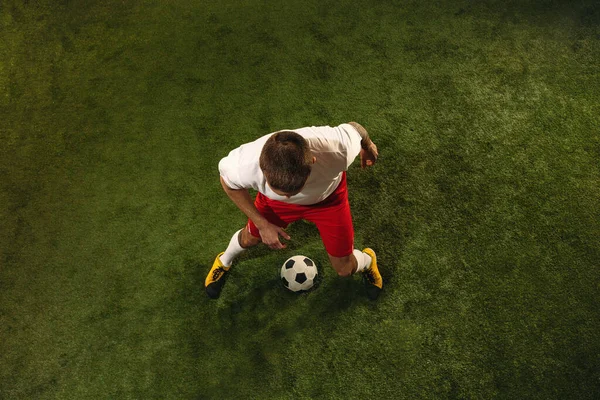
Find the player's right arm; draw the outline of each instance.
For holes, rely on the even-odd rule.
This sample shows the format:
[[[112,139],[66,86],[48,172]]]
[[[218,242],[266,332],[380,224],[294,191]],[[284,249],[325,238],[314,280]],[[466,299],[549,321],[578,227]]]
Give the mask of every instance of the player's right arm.
[[[250,194],[247,189],[233,189],[228,186],[222,177],[220,177],[221,184],[226,194],[234,203],[256,226],[259,230],[262,242],[273,249],[282,249],[286,247],[286,245],[282,244],[279,239],[279,235],[289,240],[291,238],[282,228],[270,223],[265,217],[261,215],[254,205]]]

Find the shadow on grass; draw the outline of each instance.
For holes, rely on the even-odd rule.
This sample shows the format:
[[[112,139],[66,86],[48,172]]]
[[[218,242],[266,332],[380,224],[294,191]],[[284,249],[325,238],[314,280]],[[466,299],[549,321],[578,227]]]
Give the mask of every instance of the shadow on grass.
[[[242,254],[236,261],[236,266],[230,272],[220,297],[215,300],[209,299],[204,291],[204,279],[212,264],[189,260],[185,261],[184,274],[179,292],[181,297],[175,302],[190,315],[197,315],[198,321],[188,320],[185,325],[195,334],[190,336],[190,341],[196,341],[201,332],[210,331],[212,335],[225,336],[240,344],[251,342],[262,351],[270,351],[284,345],[297,334],[316,327],[325,332],[335,329],[335,320],[341,315],[350,311],[358,305],[370,302],[366,297],[363,281],[360,277],[339,278],[330,265],[316,226],[306,221],[297,221],[289,226],[288,232],[292,238],[285,250],[276,252],[263,245],[257,246]],[[304,252],[316,262],[319,274],[314,287],[309,292],[298,294],[286,290],[280,281],[279,266],[287,257]],[[201,353],[202,343],[190,343],[190,347],[198,349],[196,353]],[[195,309],[202,309],[197,312],[190,312]]]
[[[244,277],[245,271],[231,270],[220,297],[215,300],[209,299],[204,291],[204,279],[211,265],[193,260],[185,260],[184,271],[185,279],[181,280],[179,303],[183,306],[200,305],[217,309],[220,321],[229,325],[238,323],[242,320],[251,323],[249,314],[261,314],[261,310],[272,312],[284,312],[299,302],[307,304],[311,307],[311,315],[328,318],[366,300],[362,279],[357,277],[341,278],[335,276],[335,272],[330,266],[325,251],[322,255],[312,256],[316,263],[319,273],[314,287],[306,293],[294,293],[285,289],[280,280],[278,267],[270,273],[249,272]],[[274,264],[271,259],[285,259],[281,255],[263,246],[257,246],[240,257],[240,262],[247,264],[253,260],[258,264]],[[305,223],[292,231],[298,236],[309,237],[310,231],[317,228]],[[288,250],[292,251],[300,247],[291,245]]]
[[[343,279],[338,277],[329,265],[325,251],[315,257],[320,278],[314,289],[306,293],[298,294],[286,290],[281,283],[277,266],[284,256],[261,245],[245,254],[239,269],[233,268],[219,299],[210,300],[204,292],[204,278],[211,265],[193,260],[186,260],[179,290],[180,298],[174,301],[175,311],[181,320],[180,338],[184,351],[191,358],[207,365],[221,365],[227,358],[228,376],[239,376],[245,382],[263,381],[265,376],[278,376],[278,382],[294,382],[297,372],[286,368],[290,354],[296,354],[305,343],[322,339],[325,343],[329,337],[334,337],[339,326],[338,321],[358,306],[368,303],[361,278],[356,277]],[[314,239],[314,226],[299,224],[292,231],[297,238]],[[205,389],[216,395],[226,395],[222,387],[216,384]],[[257,267],[270,269],[269,265],[276,266],[270,271],[266,270],[256,271],[253,262]],[[307,351],[307,356],[319,351],[316,347]],[[271,388],[278,391],[280,383]]]

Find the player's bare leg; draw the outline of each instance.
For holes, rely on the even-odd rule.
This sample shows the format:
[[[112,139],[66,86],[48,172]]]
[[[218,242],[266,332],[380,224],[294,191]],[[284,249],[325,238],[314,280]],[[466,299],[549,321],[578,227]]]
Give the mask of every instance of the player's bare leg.
[[[357,261],[356,257],[352,254],[344,257],[335,257],[329,254],[328,255],[333,269],[337,272],[340,277],[347,277],[351,275],[356,272],[357,268]]]
[[[383,281],[378,269],[376,256],[374,250],[367,248],[361,251],[355,249],[352,254],[344,257],[335,257],[329,254],[330,261],[339,276],[346,277],[358,272],[362,272],[365,281],[368,297],[373,300],[377,298],[383,287]]]
[[[247,249],[247,248],[255,246],[262,242],[261,238],[253,236],[247,228],[244,228],[241,233],[240,236],[240,244],[242,248]]]
[[[262,240],[251,235],[247,227],[245,227],[234,234],[230,241],[229,245],[225,251],[217,255],[209,272],[205,280],[205,288],[207,295],[211,298],[218,298],[225,282],[225,277],[230,269],[234,259],[245,250],[260,243]]]

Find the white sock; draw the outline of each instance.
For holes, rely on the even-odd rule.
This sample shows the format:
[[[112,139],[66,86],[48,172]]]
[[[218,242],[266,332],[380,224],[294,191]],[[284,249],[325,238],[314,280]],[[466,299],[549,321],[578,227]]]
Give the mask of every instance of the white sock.
[[[355,249],[354,248],[353,253],[354,255],[357,260],[357,268],[356,273],[366,271],[370,265],[372,260],[371,256],[359,250]]]
[[[234,259],[246,249],[241,246],[239,242],[239,237],[242,230],[238,230],[232,237],[228,246],[223,255],[220,256],[220,259],[224,266],[230,267]]]

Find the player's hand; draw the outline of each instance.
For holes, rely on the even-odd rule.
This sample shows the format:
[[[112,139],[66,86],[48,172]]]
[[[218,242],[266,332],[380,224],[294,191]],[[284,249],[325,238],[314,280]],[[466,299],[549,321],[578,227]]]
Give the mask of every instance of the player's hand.
[[[371,141],[366,148],[361,148],[360,154],[361,164],[361,168],[365,169],[364,168],[368,166],[372,166],[376,163],[378,156],[378,150],[376,145]]]
[[[284,229],[273,224],[270,223],[258,230],[261,236],[262,242],[272,249],[283,249],[287,247],[284,243],[283,245],[279,239],[280,234],[284,239],[290,240],[291,238],[285,231]]]

